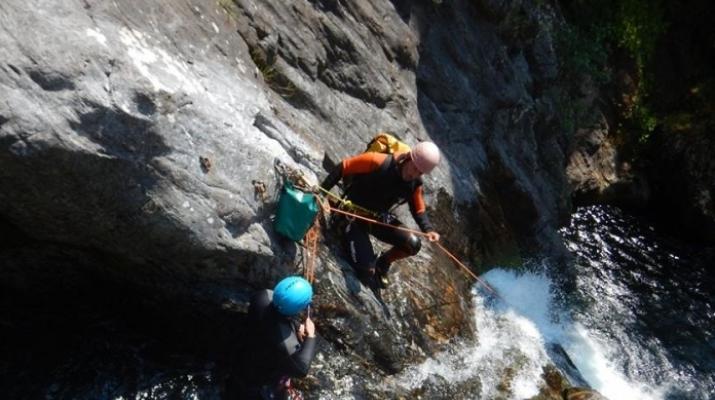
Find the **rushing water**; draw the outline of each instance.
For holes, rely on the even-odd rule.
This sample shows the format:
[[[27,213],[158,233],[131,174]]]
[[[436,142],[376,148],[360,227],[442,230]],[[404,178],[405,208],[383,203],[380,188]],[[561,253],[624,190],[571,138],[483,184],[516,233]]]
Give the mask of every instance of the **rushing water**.
[[[404,373],[404,380],[410,388],[417,386],[431,375],[439,375],[455,383],[476,375],[482,380],[481,393],[475,393],[474,398],[493,398],[501,395],[521,400],[538,394],[536,383],[545,364],[554,363],[577,385],[588,384],[610,399],[715,399],[715,314],[712,252],[659,236],[653,227],[614,208],[592,207],[581,209],[575,214],[571,226],[562,230],[565,243],[574,256],[567,279],[555,266],[543,265],[521,273],[499,269],[492,270],[483,277],[500,293],[500,298],[493,298],[475,288],[474,303],[474,321],[479,339],[477,344],[464,344]],[[509,387],[504,387],[504,377],[508,369],[512,370]]]

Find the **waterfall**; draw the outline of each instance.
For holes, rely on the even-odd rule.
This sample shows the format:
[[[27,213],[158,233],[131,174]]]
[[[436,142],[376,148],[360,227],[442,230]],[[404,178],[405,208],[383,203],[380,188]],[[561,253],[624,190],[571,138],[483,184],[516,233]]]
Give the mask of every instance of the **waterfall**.
[[[432,376],[439,376],[455,384],[477,376],[481,382],[480,393],[474,393],[474,399],[501,397],[523,399],[537,395],[543,367],[548,364],[556,365],[574,386],[590,386],[608,398],[636,400],[687,399],[707,400],[715,397],[715,354],[712,298],[715,284],[709,270],[713,262],[710,250],[702,249],[659,235],[652,226],[615,208],[596,206],[580,209],[574,214],[572,224],[561,232],[566,245],[574,256],[572,263],[565,268],[574,276],[575,284],[565,288],[552,278],[564,272],[546,263],[520,271],[495,268],[482,276],[500,295],[494,296],[475,287],[473,294],[474,325],[477,338],[474,342],[461,341],[448,350],[406,370],[400,377],[407,388],[418,387]]]

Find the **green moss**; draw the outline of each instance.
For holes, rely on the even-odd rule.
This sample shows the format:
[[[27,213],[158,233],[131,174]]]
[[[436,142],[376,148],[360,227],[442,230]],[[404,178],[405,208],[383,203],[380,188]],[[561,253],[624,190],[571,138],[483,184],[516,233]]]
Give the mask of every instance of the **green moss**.
[[[269,60],[269,58],[262,49],[255,47],[248,52],[255,64],[262,75],[266,83],[270,88],[281,96],[287,99],[293,97],[296,93],[296,86],[277,69],[275,65],[275,60]]]
[[[662,118],[662,124],[664,132],[671,134],[685,134],[689,133],[709,135],[713,135],[715,131],[715,78],[707,78],[690,87],[688,94],[680,105],[681,109],[674,111]]]
[[[666,27],[662,4],[660,0],[619,0],[614,23],[614,34],[619,46],[627,50],[636,62],[639,72],[643,73],[645,66],[650,62],[655,50],[657,40],[664,31]]]
[[[607,63],[610,51],[608,47],[608,43],[606,39],[609,35],[607,28],[589,29],[582,29],[576,26],[566,25],[563,30],[557,32],[557,45],[562,58],[562,72],[569,78],[577,82],[584,74],[591,76],[597,83],[607,83],[611,77],[611,73]]]
[[[626,56],[632,64],[630,72],[636,85],[632,93],[627,93],[629,101],[620,108],[621,130],[618,134],[624,136],[624,141],[630,143],[645,143],[660,122],[658,116],[653,112],[649,99],[653,86],[649,71],[658,40],[665,31],[667,26],[663,10],[662,0],[602,0],[597,2],[586,0],[578,0],[563,4],[568,22],[557,38],[558,51],[562,59],[562,73],[576,87],[586,74],[590,76],[596,84],[603,85],[612,81],[611,63],[616,62],[623,63],[615,55]],[[568,123],[567,128],[573,129]]]
[[[217,0],[217,4],[229,17],[235,21],[236,19],[237,21],[237,11],[236,6],[234,2],[234,0]]]

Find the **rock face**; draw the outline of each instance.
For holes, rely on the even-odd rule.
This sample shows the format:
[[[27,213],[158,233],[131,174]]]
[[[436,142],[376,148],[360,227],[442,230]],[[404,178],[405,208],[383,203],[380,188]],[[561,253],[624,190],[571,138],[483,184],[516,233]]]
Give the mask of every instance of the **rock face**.
[[[13,2],[3,4],[3,48],[6,53],[2,69],[3,100],[0,111],[3,116],[1,162],[3,191],[0,200],[2,216],[36,239],[107,251],[133,263],[154,265],[153,270],[200,277],[245,275],[229,265],[254,265],[251,273],[278,276],[282,271],[267,267],[273,250],[260,218],[261,203],[254,200],[250,179],[268,180],[274,157],[287,156],[280,145],[253,126],[256,112],[270,107],[261,87],[252,79],[253,70],[241,64],[248,51],[225,24],[227,19],[222,11],[189,4],[176,8],[167,3],[110,5],[66,5],[51,11],[50,3],[39,2],[33,7]],[[210,158],[213,168],[201,170],[199,157]],[[204,22],[185,25],[186,18]]]
[[[0,4],[0,89],[0,232],[15,239],[0,247],[0,285],[16,295],[66,295],[66,288],[91,286],[98,280],[138,289],[142,303],[166,309],[185,307],[206,315],[238,320],[250,290],[273,285],[279,278],[295,271],[297,247],[273,233],[270,217],[280,180],[274,167],[277,161],[302,171],[314,182],[325,174],[322,164],[359,152],[378,130],[393,130],[411,145],[424,138],[439,144],[446,160],[426,181],[429,210],[448,247],[476,266],[513,261],[539,254],[559,255],[563,250],[555,229],[567,218],[570,206],[564,169],[568,140],[561,130],[553,90],[558,77],[552,35],[559,14],[546,4],[526,5],[521,2],[423,1],[184,1],[65,2],[8,0]],[[332,235],[321,246],[318,267],[316,317],[326,342],[325,361],[314,368],[326,393],[344,389],[342,378],[367,360],[376,370],[362,371],[360,390],[378,392],[381,378],[428,354],[456,335],[470,335],[468,280],[447,258],[430,248],[395,268],[394,283],[381,302],[355,279]],[[227,342],[215,338],[240,334],[241,324],[218,324],[211,344],[219,348]],[[202,325],[187,321],[186,330],[200,334]],[[266,199],[254,188],[261,183],[268,188]]]
[[[711,23],[713,12],[712,3],[700,0],[683,3],[666,1],[661,4],[666,19],[664,31],[660,36],[650,63],[644,66],[644,71],[636,71],[633,60],[615,50],[612,58],[613,80],[601,93],[584,76],[579,107],[587,110],[581,120],[569,153],[568,178],[574,190],[574,204],[611,203],[651,215],[653,220],[667,227],[676,234],[694,242],[710,245],[715,244],[715,206],[712,199],[715,186],[715,171],[712,154],[715,148],[712,136],[713,125],[712,110],[714,99],[712,84],[714,50],[712,44],[715,33]],[[657,118],[657,125],[649,137],[632,138],[632,132],[614,127],[624,124],[624,113],[639,95],[638,77],[643,74],[648,77],[646,105]]]
[[[432,192],[442,188],[457,205],[471,210],[470,235],[474,257],[502,258],[509,251],[515,253],[554,246],[547,231],[567,215],[567,188],[563,170],[567,142],[558,128],[553,100],[544,89],[556,80],[556,61],[551,35],[552,11],[515,4],[452,2],[448,4],[370,1],[351,4],[329,1],[279,5],[263,2],[237,1],[238,30],[250,48],[252,57],[278,89],[273,91],[286,100],[275,102],[277,117],[296,130],[320,137],[324,151],[334,160],[352,154],[378,130],[392,130],[412,144],[419,139],[432,139],[442,148],[447,162],[427,179]],[[513,27],[510,18],[520,22]]]
[[[573,142],[566,173],[573,189],[573,195],[576,204],[580,205],[605,203],[637,208],[647,204],[651,196],[649,183],[643,171],[638,168],[632,167],[628,161],[622,159],[619,149],[613,142],[610,130],[610,123],[596,107],[592,112],[600,117],[594,126],[577,129]]]
[[[668,12],[672,21],[657,50],[656,59],[660,61],[654,67],[656,85],[654,97],[658,100],[658,111],[667,113],[660,130],[655,133],[649,147],[647,156],[650,162],[646,170],[653,189],[653,211],[688,239],[715,246],[715,160],[712,155],[715,151],[715,139],[713,132],[715,125],[712,110],[715,99],[712,76],[715,72],[715,66],[711,61],[715,54],[712,44],[715,30],[710,22],[715,11],[712,3],[700,0],[691,0],[683,7],[678,3],[669,4]]]
[[[715,141],[710,131],[692,131],[690,132],[668,132],[657,136],[653,142],[652,161],[647,171],[655,196],[652,207],[667,222],[689,239],[715,246],[715,159],[711,156],[715,150]]]

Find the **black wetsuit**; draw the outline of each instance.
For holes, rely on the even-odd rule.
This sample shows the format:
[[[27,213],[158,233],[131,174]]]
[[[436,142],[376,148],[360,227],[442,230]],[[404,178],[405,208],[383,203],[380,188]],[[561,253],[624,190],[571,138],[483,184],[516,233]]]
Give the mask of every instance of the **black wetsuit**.
[[[247,382],[249,391],[244,394],[245,398],[254,397],[261,386],[275,386],[283,377],[303,377],[307,375],[316,349],[316,338],[307,337],[301,344],[296,335],[297,325],[289,318],[279,313],[272,303],[273,291],[265,289],[257,292],[252,296],[248,314],[248,320],[249,328],[252,332],[244,359],[242,375],[241,379]]]
[[[379,153],[364,153],[340,162],[320,186],[329,191],[342,177],[350,176],[352,180],[345,194],[348,199],[359,206],[381,215],[382,222],[394,225],[404,225],[389,211],[396,205],[407,202],[413,217],[422,231],[426,232],[434,230],[427,216],[422,195],[422,180],[418,178],[407,182],[402,178],[399,165],[393,156]],[[344,238],[351,265],[360,273],[365,274],[367,270],[376,266],[384,273],[392,262],[418,253],[421,246],[420,239],[412,233],[363,221],[357,219],[346,225]],[[394,245],[392,249],[383,255],[382,260],[377,260],[368,235],[372,235],[382,241]]]

